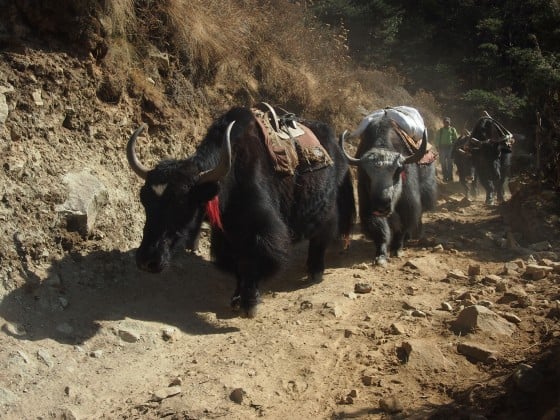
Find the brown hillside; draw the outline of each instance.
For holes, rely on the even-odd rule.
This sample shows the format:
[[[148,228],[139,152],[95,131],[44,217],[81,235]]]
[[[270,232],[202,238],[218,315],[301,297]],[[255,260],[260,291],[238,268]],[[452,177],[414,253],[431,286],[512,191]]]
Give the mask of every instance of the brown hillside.
[[[408,244],[406,257],[392,258],[386,268],[372,265],[373,247],[356,226],[350,251],[330,250],[325,281],[310,286],[303,279],[306,244],[297,245],[288,270],[262,287],[263,303],[257,320],[240,319],[228,306],[234,282],[210,264],[207,228],[202,232],[200,253],[180,253],[169,270],[156,277],[136,270],[133,254],[141,239],[144,216],[137,194],[142,183],[129,169],[124,149],[131,132],[144,121],[150,129],[140,137],[138,150],[144,164],[151,165],[163,158],[191,155],[213,118],[234,105],[250,105],[259,100],[281,105],[299,115],[331,123],[338,133],[357,124],[365,111],[402,103],[419,108],[431,130],[440,124],[440,108],[428,92],[407,93],[398,74],[356,68],[346,55],[345,34],[320,25],[301,3],[284,0],[260,1],[0,0],[0,119],[0,244],[0,419],[207,419],[464,418],[551,419],[558,415],[559,265],[558,207],[555,194],[531,185],[500,208],[484,206],[481,196],[469,203],[456,183],[442,184],[437,210],[425,215],[426,238]],[[492,311],[503,328],[457,334],[452,328],[461,311],[476,304]],[[84,231],[85,219],[67,210],[81,204],[72,193],[77,189],[89,200],[91,230]],[[356,293],[356,283],[372,286],[370,293]],[[465,345],[475,343],[470,355],[465,354]],[[533,275],[528,265],[540,266]]]

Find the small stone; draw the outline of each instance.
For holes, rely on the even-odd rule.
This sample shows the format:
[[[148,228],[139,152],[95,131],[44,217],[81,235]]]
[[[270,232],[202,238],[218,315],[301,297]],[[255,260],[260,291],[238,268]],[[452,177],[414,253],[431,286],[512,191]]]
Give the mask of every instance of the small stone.
[[[313,308],[313,303],[307,300],[305,300],[300,303],[300,310],[308,310]]]
[[[514,323],[514,324],[518,324],[521,323],[521,319],[516,315],[512,313],[506,312],[501,312],[498,314],[508,321]]]
[[[352,292],[346,292],[348,293],[344,293],[344,296],[350,299],[350,300],[354,300],[358,298],[357,297],[356,293]]]
[[[242,388],[235,388],[230,394],[230,399],[234,402],[238,404],[241,404],[243,400],[244,392]]]
[[[90,357],[95,358],[101,358],[103,354],[103,350],[94,350],[89,353]]]
[[[452,325],[452,329],[457,333],[467,333],[474,332],[478,330],[484,331],[489,333],[493,333],[507,335],[511,335],[515,329],[512,325],[497,314],[484,306],[478,305],[473,305],[465,308],[460,312],[456,320]]]
[[[453,309],[451,304],[447,302],[442,302],[441,307],[441,309],[445,311],[452,312]]]
[[[179,386],[169,386],[171,387],[162,388],[156,391],[152,394],[152,401],[161,401],[165,399],[181,393],[181,387]]]
[[[353,269],[368,270],[369,268],[368,264],[366,263],[360,263],[362,264],[357,264],[352,266]]]
[[[403,407],[401,403],[396,397],[392,396],[388,397],[380,400],[379,404],[381,409],[388,413],[393,414],[398,413],[403,411]]]
[[[370,375],[366,375],[362,376],[362,383],[366,386],[371,386],[374,382],[374,377]]]
[[[481,266],[478,264],[470,264],[468,268],[468,275],[471,276],[480,275],[481,273]]]
[[[167,327],[162,330],[162,339],[165,341],[173,341],[177,331],[175,328],[171,327]]]
[[[495,285],[503,280],[502,279],[500,276],[492,274],[491,274],[484,276],[484,278],[482,280],[483,283],[487,285]]]
[[[427,316],[426,313],[420,310],[413,310],[411,314],[414,317],[420,317],[425,318]]]
[[[405,334],[405,329],[401,324],[397,323],[393,323],[390,327],[391,333],[395,335],[401,335]]]
[[[177,377],[173,379],[169,385],[170,387],[173,386],[181,386],[183,382],[182,378],[181,377]]]
[[[369,293],[372,291],[372,287],[370,284],[366,283],[356,283],[354,287],[354,292],[362,294]]]
[[[126,329],[118,329],[118,334],[121,339],[126,342],[132,343],[136,342],[140,340],[140,334],[135,331],[130,330]]]
[[[53,366],[54,364],[52,361],[51,357],[45,350],[41,349],[39,351],[38,349],[37,356],[39,360],[40,360],[48,366],[49,368]]]
[[[533,280],[540,280],[544,278],[548,275],[548,273],[553,271],[553,267],[537,265],[535,264],[528,264],[525,270],[525,275],[532,279]]]
[[[486,363],[490,356],[495,356],[495,352],[480,345],[475,343],[459,343],[457,346],[457,350],[458,352],[475,361]]]
[[[41,89],[36,89],[36,90],[32,92],[32,95],[34,102],[37,106],[41,106],[45,104],[44,103],[42,99],[42,94]]]

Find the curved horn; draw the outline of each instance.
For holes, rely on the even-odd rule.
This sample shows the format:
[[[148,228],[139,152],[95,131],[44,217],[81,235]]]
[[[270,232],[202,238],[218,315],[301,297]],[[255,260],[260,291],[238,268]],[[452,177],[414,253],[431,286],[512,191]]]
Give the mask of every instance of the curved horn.
[[[428,141],[427,136],[427,129],[424,129],[423,134],[422,141],[420,147],[414,154],[410,156],[405,159],[404,164],[408,164],[415,163],[419,162],[424,155],[425,155],[427,148]]]
[[[212,169],[202,172],[199,177],[198,184],[210,182],[216,182],[223,178],[229,171],[231,167],[231,140],[230,135],[232,128],[235,123],[235,119],[227,126],[223,147],[222,145],[220,161],[217,166]]]
[[[129,164],[134,172],[141,178],[145,180],[150,169],[143,165],[139,160],[136,154],[135,149],[136,141],[138,136],[143,130],[147,128],[147,125],[144,123],[137,128],[130,138],[127,144],[127,157]]]
[[[272,121],[273,127],[276,131],[280,131],[279,123],[278,122],[278,118],[275,110],[274,107],[269,104],[265,102],[261,102],[268,111],[270,113]]]
[[[348,130],[345,130],[340,137],[339,144],[349,164],[354,165],[358,165],[361,161],[361,159],[358,159],[349,155],[345,150],[344,146],[344,142],[347,134],[348,134]]]
[[[501,140],[508,140],[512,138],[513,138],[513,134],[502,124],[498,121],[492,118],[492,119],[496,125],[500,127],[503,132],[503,135]]]

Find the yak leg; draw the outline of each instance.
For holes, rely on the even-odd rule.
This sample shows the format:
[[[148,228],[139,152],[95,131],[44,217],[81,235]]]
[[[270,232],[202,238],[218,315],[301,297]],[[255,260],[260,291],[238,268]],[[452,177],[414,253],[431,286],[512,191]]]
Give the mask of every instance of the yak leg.
[[[474,172],[473,170],[473,177],[472,181],[470,185],[470,193],[473,199],[477,197],[478,195],[478,178]]]
[[[233,310],[239,310],[241,306],[240,304],[241,298],[241,287],[242,281],[239,275],[236,275],[236,288],[231,298],[230,303],[231,306]]]
[[[494,185],[493,181],[489,180],[484,177],[480,177],[480,182],[484,188],[486,192],[486,199],[485,203],[491,206],[494,202],[494,196],[495,194]]]
[[[336,224],[336,218],[333,217],[323,224],[318,232],[309,239],[307,262],[308,280],[312,282],[320,282],[322,279],[325,267],[325,256],[326,250],[333,238],[337,227]]]
[[[243,316],[244,315],[251,319],[256,316],[258,303],[260,303],[258,287],[259,273],[258,265],[251,258],[245,258],[238,261],[238,264],[236,278],[237,282],[235,291],[231,299],[231,305],[232,309],[241,311]]]
[[[504,191],[505,185],[507,179],[510,175],[511,163],[511,153],[506,153],[502,152],[500,158],[500,176],[497,182],[497,189],[498,201],[501,202],[505,201]]]
[[[274,209],[262,208],[255,208],[248,218],[251,222],[241,235],[245,243],[236,250],[238,254],[237,262],[238,284],[240,299],[240,307],[243,313],[251,318],[255,316],[257,311],[257,306],[260,301],[258,287],[260,281],[269,278],[278,272],[279,270],[288,260],[291,241],[288,230],[277,214],[272,210]]]
[[[391,243],[391,252],[394,256],[398,257],[402,257],[404,253],[403,248],[404,248],[405,234],[402,230],[398,230],[400,231],[393,232],[393,235]]]
[[[460,184],[461,184],[465,192],[465,195],[468,199],[469,197],[469,184],[465,177],[461,175],[459,175],[460,180]]]
[[[260,301],[260,297],[258,289],[258,279],[255,272],[251,275],[246,275],[242,277],[239,283],[240,293],[239,305],[244,315],[245,315],[249,318],[254,318],[257,313],[257,306]]]
[[[391,241],[391,229],[388,220],[385,218],[375,218],[375,231],[374,240],[376,247],[376,255],[374,261],[375,264],[383,266],[387,264],[388,260],[389,254],[388,246]]]

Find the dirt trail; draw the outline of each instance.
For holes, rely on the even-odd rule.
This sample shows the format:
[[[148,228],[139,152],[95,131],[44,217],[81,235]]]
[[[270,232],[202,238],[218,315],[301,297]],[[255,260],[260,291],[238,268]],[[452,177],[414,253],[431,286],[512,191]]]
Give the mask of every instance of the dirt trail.
[[[463,415],[480,414],[492,418],[521,418],[515,400],[509,406],[488,400],[490,390],[508,393],[505,379],[519,363],[530,361],[560,333],[557,321],[547,318],[552,302],[558,298],[558,274],[536,281],[524,281],[519,273],[503,274],[505,263],[528,256],[500,247],[505,227],[497,210],[480,202],[465,203],[444,185],[438,211],[425,215],[426,241],[412,245],[402,259],[391,259],[387,267],[371,266],[373,246],[356,231],[350,250],[342,254],[336,247],[329,252],[327,273],[322,284],[307,285],[304,278],[305,243],[295,248],[291,268],[262,287],[263,302],[256,320],[239,319],[227,306],[233,287],[233,281],[215,270],[207,258],[206,232],[199,253],[178,255],[170,271],[154,277],[136,270],[131,249],[110,252],[96,251],[69,256],[44,269],[39,283],[20,287],[5,296],[0,306],[0,321],[4,328],[0,336],[0,417],[7,419],[62,418],[94,419],[103,418],[229,418],[384,418],[394,411],[402,418],[425,418],[438,409],[460,407],[453,399],[470,388],[470,409],[461,408]],[[474,303],[486,305],[496,312],[507,311],[520,318],[511,336],[480,332],[462,337],[449,329],[462,307]],[[458,343],[473,342],[490,349],[498,356],[492,363],[472,362],[457,351]],[[498,304],[508,293],[529,298],[531,305],[517,305],[519,298]],[[354,293],[356,282],[372,285],[371,293]],[[469,266],[480,265],[480,276],[467,276]],[[448,302],[452,310],[442,310],[442,303]],[[533,393],[520,392],[530,402]],[[501,276],[488,281],[488,274]],[[547,382],[542,376],[536,386]],[[231,393],[241,387],[240,396]],[[407,345],[413,351],[406,357]]]

